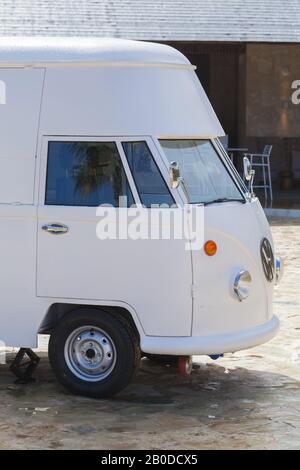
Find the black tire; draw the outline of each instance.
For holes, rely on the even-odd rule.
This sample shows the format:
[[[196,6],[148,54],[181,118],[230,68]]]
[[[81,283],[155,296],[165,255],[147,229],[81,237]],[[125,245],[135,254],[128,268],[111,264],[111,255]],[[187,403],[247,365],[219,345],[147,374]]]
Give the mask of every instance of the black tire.
[[[57,324],[50,337],[49,346],[49,360],[53,370],[59,382],[71,392],[75,394],[96,398],[105,398],[113,396],[125,388],[132,379],[135,372],[139,364],[140,356],[140,350],[136,336],[126,321],[106,312],[102,310],[90,308],[82,308],[69,313]],[[72,369],[72,365],[68,364],[68,353],[65,354],[65,345],[69,343],[69,339],[72,334],[75,334],[76,330],[85,326],[92,327],[105,333],[112,341],[114,349],[114,364],[111,365],[112,369],[107,371],[109,375],[93,382],[77,376]],[[88,362],[87,350],[84,359]],[[94,331],[93,328],[87,328],[87,331]],[[70,346],[73,353],[75,353],[75,349]]]
[[[152,361],[156,363],[160,364],[177,365],[178,363],[179,356],[173,355],[165,355],[151,354],[143,353],[143,356]]]

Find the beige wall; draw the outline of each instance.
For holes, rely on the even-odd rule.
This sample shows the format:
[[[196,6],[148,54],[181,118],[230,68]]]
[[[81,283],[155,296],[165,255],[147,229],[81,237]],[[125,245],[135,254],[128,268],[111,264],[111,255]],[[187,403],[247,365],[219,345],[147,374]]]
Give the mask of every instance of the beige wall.
[[[272,45],[258,44],[259,45],[247,44],[246,81],[246,136],[265,137],[300,137],[300,105],[294,105],[291,100],[292,90],[291,85],[294,80],[300,80],[300,45],[280,45],[276,44]]]
[[[277,179],[281,171],[292,169],[292,155],[300,151],[300,105],[293,105],[291,101],[292,90],[291,85],[294,80],[300,80],[300,45],[262,44],[208,44],[192,42],[171,44],[188,56],[192,63],[198,64],[198,74],[202,66],[198,61],[199,56],[205,54],[209,57],[208,66],[208,94],[217,114],[226,133],[230,135],[230,146],[248,148],[250,152],[261,152],[266,144],[273,145],[271,160],[271,168],[273,179]],[[242,169],[242,158],[238,164]]]

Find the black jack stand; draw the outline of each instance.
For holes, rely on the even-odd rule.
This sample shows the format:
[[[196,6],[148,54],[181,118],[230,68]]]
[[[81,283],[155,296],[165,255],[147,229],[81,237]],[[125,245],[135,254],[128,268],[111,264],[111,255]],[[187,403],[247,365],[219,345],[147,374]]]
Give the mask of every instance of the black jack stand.
[[[17,354],[10,367],[11,372],[17,377],[16,384],[27,384],[36,380],[32,376],[32,375],[36,369],[39,363],[40,359],[31,349],[27,348],[20,348]],[[23,361],[26,355],[30,359]]]

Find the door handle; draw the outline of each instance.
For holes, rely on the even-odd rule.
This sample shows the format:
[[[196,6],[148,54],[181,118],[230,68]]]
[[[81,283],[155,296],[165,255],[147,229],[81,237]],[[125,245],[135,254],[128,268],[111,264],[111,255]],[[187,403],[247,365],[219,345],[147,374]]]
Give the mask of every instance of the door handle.
[[[50,223],[52,224],[47,224],[42,226],[42,230],[52,234],[62,234],[67,233],[69,229],[68,226],[65,225],[60,223]]]

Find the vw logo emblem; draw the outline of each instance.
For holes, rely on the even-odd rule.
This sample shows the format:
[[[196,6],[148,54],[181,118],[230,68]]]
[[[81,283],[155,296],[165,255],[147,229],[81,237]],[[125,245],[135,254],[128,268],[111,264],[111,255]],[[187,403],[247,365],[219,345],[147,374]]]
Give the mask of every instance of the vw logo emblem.
[[[270,243],[267,238],[264,238],[261,243],[260,251],[263,269],[266,279],[271,283],[274,278],[275,265],[273,251]]]

